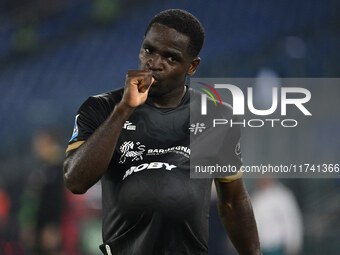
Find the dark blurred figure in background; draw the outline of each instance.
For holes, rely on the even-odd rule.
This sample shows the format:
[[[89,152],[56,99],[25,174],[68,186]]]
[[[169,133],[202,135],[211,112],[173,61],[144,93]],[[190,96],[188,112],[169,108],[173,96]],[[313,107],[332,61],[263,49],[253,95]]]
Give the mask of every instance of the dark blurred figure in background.
[[[33,170],[28,179],[27,184],[23,193],[21,201],[22,205],[19,214],[19,220],[21,227],[21,239],[28,253],[29,254],[62,255],[62,242],[60,224],[61,223],[65,197],[65,191],[63,183],[62,168],[62,161],[63,153],[58,141],[57,134],[49,130],[37,131],[33,136],[32,142],[33,150],[39,161],[40,167]]]
[[[294,195],[289,189],[277,180],[266,178],[258,180],[256,189],[251,198],[256,221],[258,226],[259,237],[261,245],[263,251],[263,255],[297,255],[302,251],[303,241],[303,225],[301,212]]]

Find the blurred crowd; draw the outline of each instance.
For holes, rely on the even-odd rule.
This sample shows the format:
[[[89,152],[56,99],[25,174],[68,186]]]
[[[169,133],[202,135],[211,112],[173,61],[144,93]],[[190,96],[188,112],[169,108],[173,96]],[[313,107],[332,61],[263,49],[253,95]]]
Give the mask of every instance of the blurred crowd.
[[[15,216],[18,226],[16,236],[11,240],[7,234],[13,226],[10,225],[9,218],[9,213],[11,209],[11,201],[9,196],[4,189],[0,189],[0,254],[9,255],[31,254],[54,255],[75,255],[96,254],[101,238],[101,227],[100,214],[101,206],[100,188],[99,184],[96,185],[84,195],[78,197],[65,189],[63,181],[62,168],[64,153],[60,144],[60,138],[55,131],[46,129],[37,131],[32,138],[32,150],[33,154],[36,159],[36,164],[25,181],[23,190],[20,195],[20,201],[18,210]]]

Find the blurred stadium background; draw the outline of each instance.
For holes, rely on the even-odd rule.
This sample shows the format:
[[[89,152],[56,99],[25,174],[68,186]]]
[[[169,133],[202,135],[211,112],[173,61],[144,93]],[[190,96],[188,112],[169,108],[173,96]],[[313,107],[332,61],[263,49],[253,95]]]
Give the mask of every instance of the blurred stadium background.
[[[0,254],[29,254],[35,230],[41,217],[37,212],[42,199],[39,195],[48,183],[41,172],[48,164],[56,165],[61,164],[59,158],[50,161],[51,156],[37,152],[37,147],[50,148],[52,154],[65,149],[72,132],[74,117],[79,106],[90,95],[97,94],[123,86],[126,70],[137,68],[137,57],[145,29],[152,16],[162,10],[170,8],[180,8],[190,11],[200,19],[206,31],[205,46],[201,53],[202,63],[195,77],[255,77],[266,71],[279,77],[340,77],[340,2],[336,0],[293,0],[219,1],[109,0],[30,0],[1,0],[0,5],[0,86],[1,90],[0,115]],[[335,179],[286,179],[282,181],[294,194],[301,210],[304,224],[304,242],[301,254],[340,254],[340,181]],[[64,254],[98,254],[94,247],[98,247],[100,240],[100,202],[98,196],[98,189],[94,188],[90,193],[82,198],[72,196],[67,192],[66,198],[54,197],[52,204],[63,204],[61,216],[55,221],[68,238],[63,237]],[[321,126],[318,131],[323,134],[315,137],[310,146],[324,145],[327,150],[340,156],[340,136],[330,137]],[[265,147],[280,144],[279,140],[254,138],[251,142]],[[303,153],[304,143],[293,139],[285,142],[287,147],[302,148],[298,152]],[[251,194],[255,186],[253,180],[246,180]],[[52,136],[50,140],[41,138],[46,133]],[[338,116],[333,124],[338,128],[340,120]],[[321,112],[324,105],[318,105]],[[45,178],[52,178],[49,172]],[[74,243],[78,248],[72,250]]]

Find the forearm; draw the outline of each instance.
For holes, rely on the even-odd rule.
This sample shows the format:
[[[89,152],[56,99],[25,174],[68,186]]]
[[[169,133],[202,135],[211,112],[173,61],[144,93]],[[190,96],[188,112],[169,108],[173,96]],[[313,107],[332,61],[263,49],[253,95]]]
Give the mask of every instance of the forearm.
[[[220,218],[227,232],[229,237],[237,250],[240,254],[261,254],[258,236],[256,223],[254,217],[252,208],[248,195],[241,200],[235,201],[228,203],[224,203],[219,201],[218,205]]]
[[[228,183],[221,182],[215,180],[216,187],[218,195],[218,210],[221,221],[228,235],[239,254],[255,255],[262,254],[261,252],[256,224],[249,196],[245,188],[242,178]]]
[[[120,103],[115,108],[111,114],[107,119],[91,136],[86,142],[75,151],[68,152],[64,165],[64,180],[66,187],[74,193],[83,194],[102,177],[108,166],[113,155],[122,127],[133,111],[134,108],[126,106],[125,104]]]

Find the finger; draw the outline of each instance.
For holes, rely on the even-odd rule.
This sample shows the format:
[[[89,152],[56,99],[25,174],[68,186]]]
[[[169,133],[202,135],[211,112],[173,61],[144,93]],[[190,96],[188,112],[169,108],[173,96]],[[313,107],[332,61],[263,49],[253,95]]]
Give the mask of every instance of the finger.
[[[152,72],[150,71],[143,71],[135,70],[131,70],[127,72],[126,77],[126,81],[129,81],[127,82],[138,86],[145,83],[144,79],[148,79],[151,78],[152,74]],[[146,83],[148,83],[148,81],[146,82]]]
[[[152,72],[148,70],[143,71],[139,70],[129,70],[127,73],[127,77],[139,76],[150,75]]]
[[[149,76],[145,77],[145,78],[138,87],[140,93],[144,93],[149,90],[149,89],[155,80],[152,76]]]

